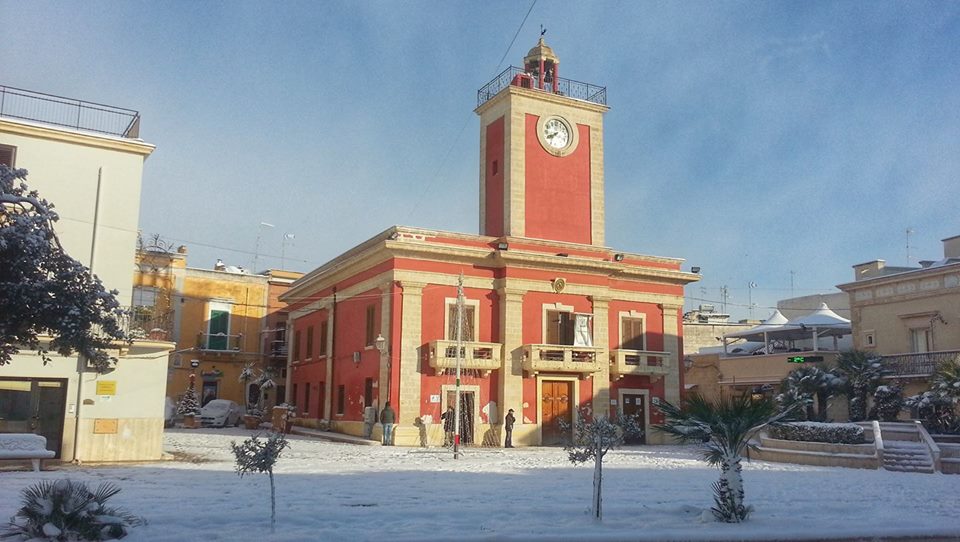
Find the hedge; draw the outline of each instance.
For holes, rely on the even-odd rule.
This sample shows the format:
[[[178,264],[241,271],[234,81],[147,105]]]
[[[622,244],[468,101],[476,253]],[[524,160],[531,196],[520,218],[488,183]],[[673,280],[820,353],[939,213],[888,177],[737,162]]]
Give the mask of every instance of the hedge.
[[[768,431],[769,436],[775,439],[844,444],[861,444],[866,443],[863,426],[851,423],[796,422],[770,427]]]

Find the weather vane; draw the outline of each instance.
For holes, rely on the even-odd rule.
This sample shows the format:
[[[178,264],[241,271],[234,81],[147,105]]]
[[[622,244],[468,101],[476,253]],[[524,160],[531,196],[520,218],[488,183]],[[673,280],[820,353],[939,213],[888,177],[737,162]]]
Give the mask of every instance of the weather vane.
[[[547,31],[547,29],[543,27],[542,23],[540,26],[541,32],[540,30],[540,35],[541,37],[544,36]]]

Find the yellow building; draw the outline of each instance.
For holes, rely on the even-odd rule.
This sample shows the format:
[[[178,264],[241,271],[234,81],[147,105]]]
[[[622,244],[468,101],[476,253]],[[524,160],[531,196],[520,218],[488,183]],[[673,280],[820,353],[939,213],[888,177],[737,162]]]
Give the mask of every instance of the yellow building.
[[[244,366],[251,365],[259,375],[267,366],[261,336],[267,322],[271,276],[267,274],[251,274],[237,268],[219,265],[212,270],[187,267],[187,248],[181,246],[176,251],[155,244],[138,251],[135,275],[134,302],[143,314],[152,313],[158,320],[170,321],[171,338],[177,345],[170,357],[167,379],[167,396],[176,401],[187,389],[190,375],[195,373],[198,394],[203,402],[214,398],[234,400],[243,406],[246,397],[256,403],[258,395],[252,381],[246,383],[247,390],[239,379]],[[282,387],[286,375],[274,374],[273,381]],[[268,401],[274,402],[278,389],[266,391]]]
[[[937,261],[920,261],[921,267],[888,267],[883,259],[854,265],[855,281],[837,286],[849,294],[854,336],[854,348],[881,355],[893,364],[898,379],[908,382],[903,393],[908,396],[928,389],[929,380],[939,365],[960,355],[960,254],[960,235],[943,239],[943,258]]]

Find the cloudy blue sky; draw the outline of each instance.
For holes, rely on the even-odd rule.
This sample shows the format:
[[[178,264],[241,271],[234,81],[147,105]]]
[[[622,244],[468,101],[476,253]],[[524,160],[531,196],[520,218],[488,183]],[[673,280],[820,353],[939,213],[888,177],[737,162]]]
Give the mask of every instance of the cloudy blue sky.
[[[0,42],[0,84],[136,109],[143,115],[141,137],[157,146],[144,172],[141,229],[190,247],[190,266],[210,267],[218,257],[233,264],[251,266],[258,232],[262,233],[260,267],[279,267],[282,250],[288,267],[307,271],[393,224],[477,233],[479,124],[474,112],[477,90],[509,64],[518,65],[545,25],[548,42],[561,57],[562,76],[608,87],[609,111],[604,124],[608,244],[617,250],[683,258],[702,269],[703,281],[688,288],[688,305],[720,301],[720,287],[729,287],[728,311],[736,317],[767,315],[777,299],[831,290],[852,278],[851,264],[883,257],[891,265],[907,265],[907,229],[911,228],[911,261],[941,257],[940,239],[960,233],[960,2],[537,2],[521,27],[532,2],[178,2],[0,1],[5,37]],[[283,233],[295,233],[295,240],[282,247]]]

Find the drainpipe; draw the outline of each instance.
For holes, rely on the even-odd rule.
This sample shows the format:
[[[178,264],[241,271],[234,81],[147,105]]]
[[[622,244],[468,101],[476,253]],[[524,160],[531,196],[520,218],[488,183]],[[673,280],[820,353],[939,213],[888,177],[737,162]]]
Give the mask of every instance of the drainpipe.
[[[78,456],[80,436],[80,426],[82,402],[83,402],[82,395],[83,379],[86,367],[86,359],[81,353],[77,359],[77,372],[78,376],[74,434],[72,458],[73,462],[80,463]],[[98,224],[102,178],[102,166],[98,171],[91,241],[89,263],[90,274],[93,274],[98,232]]]

